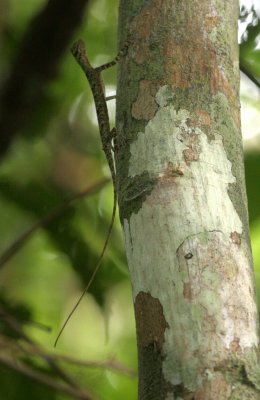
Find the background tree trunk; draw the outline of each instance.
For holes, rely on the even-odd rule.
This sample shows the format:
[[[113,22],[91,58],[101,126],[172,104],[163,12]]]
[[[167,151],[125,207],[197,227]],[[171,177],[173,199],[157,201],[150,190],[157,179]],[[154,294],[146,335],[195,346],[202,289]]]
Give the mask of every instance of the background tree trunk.
[[[117,98],[117,119],[118,143],[117,162],[120,216],[125,238],[128,261],[132,282],[137,331],[139,362],[139,399],[213,399],[260,399],[260,373],[258,359],[258,322],[248,225],[239,104],[239,71],[237,33],[238,0],[223,2],[215,0],[158,0],[129,2],[120,0],[119,34],[122,45],[130,31],[131,43],[127,56],[120,64]]]

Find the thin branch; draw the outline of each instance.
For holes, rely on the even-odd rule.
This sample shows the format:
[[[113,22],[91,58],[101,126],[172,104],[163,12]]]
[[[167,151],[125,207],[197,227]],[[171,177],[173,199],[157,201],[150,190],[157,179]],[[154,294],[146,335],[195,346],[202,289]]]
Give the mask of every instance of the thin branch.
[[[10,258],[14,256],[19,250],[30,238],[36,230],[47,225],[58,217],[71,206],[72,203],[81,198],[88,195],[93,194],[109,182],[109,179],[103,179],[103,180],[89,187],[67,200],[63,203],[59,205],[44,216],[34,224],[26,231],[19,237],[5,250],[0,257],[0,270],[10,259]]]
[[[114,95],[108,96],[105,98],[107,102],[108,101],[116,99],[116,94]]]
[[[45,360],[57,362],[58,361],[82,367],[91,368],[96,368],[101,369],[110,370],[117,373],[123,374],[132,378],[137,376],[136,372],[119,362],[113,359],[101,361],[93,360],[81,360],[67,355],[47,352],[39,346],[34,343],[26,341],[25,343],[11,340],[4,336],[0,334],[0,344],[2,348],[9,348],[12,352],[12,353],[16,352],[18,358],[20,353],[24,356],[40,357]]]
[[[0,353],[0,363],[18,372],[51,388],[72,396],[77,399],[82,400],[95,400],[92,394],[79,386],[70,375],[67,374],[57,363],[57,361],[65,362],[76,365],[95,368],[103,368],[108,369],[131,376],[132,377],[137,375],[134,372],[115,360],[99,361],[84,361],[75,359],[75,358],[59,354],[58,355],[45,352],[42,348],[31,340],[24,332],[20,325],[13,316],[8,313],[3,306],[0,306],[0,311],[3,321],[17,334],[26,342],[12,340],[5,336],[0,335],[0,344],[1,348],[6,350]],[[37,356],[41,357],[64,382],[60,382],[43,372],[35,370],[19,359],[19,352],[22,357]],[[15,362],[13,358],[15,354]]]
[[[42,356],[51,360],[61,361],[66,363],[89,368],[98,368],[110,370],[119,373],[126,375],[130,377],[136,377],[136,372],[117,361],[112,359],[110,360],[99,361],[93,360],[82,360],[62,354],[53,353],[48,353],[44,351],[38,347],[27,345],[26,348],[22,347],[23,351],[27,354]]]
[[[2,319],[6,324],[10,328],[32,348],[34,349],[34,355],[38,353],[41,354],[42,359],[48,364],[55,374],[56,373],[68,386],[68,388],[73,390],[79,394],[83,394],[85,397],[75,397],[81,399],[86,399],[92,400],[94,397],[86,397],[90,395],[80,387],[70,375],[69,375],[59,366],[54,358],[50,357],[34,342],[27,336],[15,318],[6,311],[4,307],[0,305],[0,313]],[[23,351],[23,353],[26,353],[22,346],[19,342],[12,342],[2,335],[2,342],[4,339],[5,345],[1,348],[5,348],[9,347],[14,349],[14,345],[16,350]],[[56,382],[53,379],[53,383],[49,386],[54,388],[53,384]],[[47,381],[44,383],[48,385]],[[45,376],[43,373],[43,379]]]
[[[99,368],[111,370],[132,377],[136,377],[137,375],[135,371],[127,367],[121,363],[117,361],[113,360],[98,361],[88,360],[80,360],[66,355],[58,354],[54,354],[53,357],[58,360],[66,362],[70,364],[71,364],[88,367],[93,368]]]
[[[54,358],[48,358],[48,356],[42,352],[41,358],[47,363],[51,369],[52,372],[69,386],[75,389],[79,392],[84,392],[84,391],[76,382],[72,377],[59,366]],[[10,356],[11,357],[13,358],[15,354],[15,361],[19,360],[19,354],[22,354],[24,359],[25,355],[26,356],[28,360],[28,355],[29,355],[27,351],[25,351],[21,343],[8,341],[7,342],[6,337],[2,337],[2,343],[0,344],[4,344],[4,349],[11,349]],[[32,341],[31,345],[34,350],[38,348],[37,344],[32,344]],[[35,357],[36,350],[31,356],[34,355]]]

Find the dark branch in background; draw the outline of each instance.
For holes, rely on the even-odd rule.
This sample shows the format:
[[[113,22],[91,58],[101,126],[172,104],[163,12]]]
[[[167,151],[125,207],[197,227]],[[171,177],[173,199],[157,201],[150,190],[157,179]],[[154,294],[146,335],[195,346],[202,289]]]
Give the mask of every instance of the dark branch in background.
[[[0,314],[2,322],[8,326],[21,339],[18,341],[6,336],[0,335],[0,346],[2,350],[0,356],[0,364],[1,364],[30,378],[58,391],[69,395],[80,400],[94,400],[95,397],[76,383],[73,377],[66,372],[58,363],[58,361],[81,366],[106,369],[131,377],[136,377],[136,373],[122,364],[114,360],[101,361],[84,361],[75,359],[65,355],[58,354],[58,355],[49,353],[44,350],[35,342],[26,335],[20,323],[0,304]],[[39,357],[45,361],[54,374],[54,377],[48,373],[33,367],[25,363],[32,358]],[[61,383],[57,378],[58,376],[61,380]]]
[[[4,154],[8,148],[14,137],[18,132],[31,117],[37,108],[44,96],[44,90],[47,82],[55,77],[59,63],[68,46],[71,38],[76,28],[80,26],[88,0],[75,0],[71,1],[57,0],[49,0],[46,6],[32,21],[21,43],[10,74],[1,91],[0,104],[0,157]]]
[[[0,335],[0,344],[1,348],[9,349],[12,354],[16,354],[17,358],[20,356],[26,356],[39,357],[45,360],[57,362],[61,362],[69,365],[73,365],[81,367],[98,369],[107,370],[133,378],[137,378],[137,373],[132,369],[128,368],[128,367],[112,358],[107,360],[102,361],[90,360],[84,360],[69,356],[64,354],[56,353],[51,353],[46,351],[38,345],[26,342],[16,341],[5,336]]]
[[[87,188],[66,201],[55,208],[45,215],[14,241],[10,246],[10,247],[5,250],[0,257],[0,269],[8,262],[30,238],[36,230],[47,225],[47,224],[51,222],[61,215],[70,207],[72,203],[81,198],[94,193],[98,190],[102,188],[105,184],[109,182],[109,179],[104,179],[97,183],[92,186]]]
[[[260,89],[260,81],[255,78],[248,70],[245,66],[244,67],[241,61],[240,62],[240,68],[241,72],[243,72],[247,77],[249,79]]]
[[[60,382],[48,374],[34,368],[30,367],[25,363],[16,359],[13,359],[13,353],[11,349],[9,356],[7,351],[8,347],[8,338],[4,336],[5,346],[1,347],[6,350],[0,353],[0,363],[32,379],[64,393],[68,394],[79,400],[94,400],[94,397],[84,389],[82,389],[68,373],[60,367],[54,358],[49,358],[43,351],[41,355],[42,359],[47,363],[54,374],[64,381]],[[21,325],[17,322],[15,318],[7,312],[3,306],[0,306],[0,310],[1,320],[14,332],[22,339],[36,349],[38,348],[38,345],[29,338],[23,330]],[[17,346],[20,346],[17,341]]]
[[[0,363],[13,370],[22,374],[26,376],[32,380],[43,384],[55,390],[71,396],[76,399],[83,400],[94,400],[95,398],[77,389],[67,385],[54,379],[46,374],[43,373],[36,369],[30,367],[22,362],[17,363],[14,359],[13,361],[10,356],[6,356],[0,353]]]

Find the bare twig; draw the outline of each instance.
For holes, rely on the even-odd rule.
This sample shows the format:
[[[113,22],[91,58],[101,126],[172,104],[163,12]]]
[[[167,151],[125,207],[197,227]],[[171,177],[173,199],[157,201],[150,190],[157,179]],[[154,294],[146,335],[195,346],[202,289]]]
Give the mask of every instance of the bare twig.
[[[30,342],[19,342],[11,340],[5,336],[0,335],[0,347],[9,349],[17,354],[21,353],[24,357],[24,355],[36,357],[40,357],[45,360],[52,361],[59,361],[78,366],[82,367],[91,368],[95,368],[102,369],[111,370],[117,373],[122,374],[134,378],[137,376],[136,372],[123,364],[113,359],[103,360],[105,361],[89,360],[83,360],[63,354],[51,353],[47,352],[38,345],[34,343]]]
[[[61,361],[70,364],[91,368],[99,368],[103,369],[112,370],[115,372],[126,375],[130,377],[136,377],[136,372],[117,361],[112,359],[110,360],[99,361],[93,360],[82,360],[62,354],[53,353],[48,353],[44,351],[38,347],[32,347],[27,345],[25,349],[23,346],[23,350],[27,353],[34,355],[43,356],[51,360]]]
[[[108,101],[116,99],[116,95],[110,95],[112,96],[107,96],[105,97],[106,101]]]
[[[82,390],[72,377],[65,372],[57,363],[53,357],[49,357],[42,349],[27,336],[16,319],[5,310],[3,306],[0,306],[0,313],[2,319],[6,324],[10,328],[31,346],[34,350],[34,356],[38,353],[41,354],[42,359],[49,365],[53,372],[54,372],[67,384],[69,389],[73,389],[78,393],[83,393],[84,397],[75,397],[81,399],[93,399],[93,397],[86,397],[86,392]],[[2,340],[5,344],[3,348],[11,347],[17,351],[21,351],[25,354],[25,351],[20,343],[17,342],[16,345],[7,338],[2,336]],[[10,367],[12,366],[12,360],[7,359],[11,362]],[[49,386],[54,387],[53,385],[55,381]],[[47,381],[44,382],[48,385]]]
[[[133,370],[127,367],[121,363],[112,359],[110,360],[101,361],[85,360],[80,360],[66,355],[58,354],[53,354],[53,357],[58,360],[66,362],[71,364],[88,367],[95,368],[99,368],[111,370],[132,377],[136,377],[136,372]]]

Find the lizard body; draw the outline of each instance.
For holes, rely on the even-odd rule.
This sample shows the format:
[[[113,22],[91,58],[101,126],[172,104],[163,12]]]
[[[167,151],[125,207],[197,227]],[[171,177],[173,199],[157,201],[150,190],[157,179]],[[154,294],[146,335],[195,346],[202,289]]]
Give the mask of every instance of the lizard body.
[[[101,74],[102,71],[116,64],[118,56],[112,61],[97,68],[93,68],[90,63],[87,56],[84,43],[82,40],[78,40],[73,46],[71,50],[72,53],[84,72],[86,76],[90,86],[94,100],[102,145],[102,148],[105,154],[110,171],[113,185],[114,196],[112,216],[107,236],[101,253],[97,265],[85,290],[87,291],[93,280],[99,268],[111,234],[116,212],[117,201],[116,178],[116,173],[112,153],[112,136],[110,128],[109,117],[105,94],[104,85]]]

